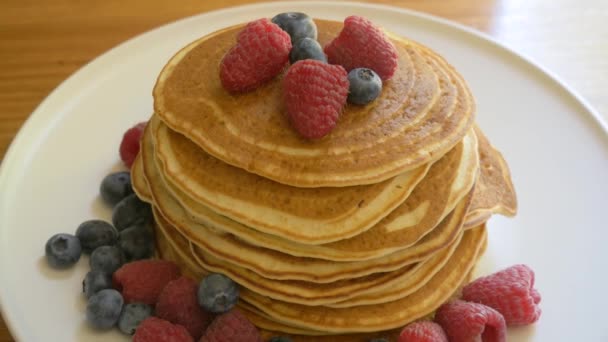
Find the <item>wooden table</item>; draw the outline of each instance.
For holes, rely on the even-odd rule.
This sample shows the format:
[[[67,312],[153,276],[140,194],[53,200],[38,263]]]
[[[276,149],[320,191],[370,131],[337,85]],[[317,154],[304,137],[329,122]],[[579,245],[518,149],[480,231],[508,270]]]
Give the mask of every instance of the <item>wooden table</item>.
[[[86,1],[72,0],[4,0],[0,5],[0,159],[3,157],[11,141],[24,121],[40,102],[62,81],[93,58],[127,39],[160,25],[183,17],[224,7],[256,2],[241,0],[218,1],[184,0],[176,2],[165,0],[90,0]],[[422,11],[453,20],[485,32],[539,62],[554,72],[578,91],[597,109],[604,118],[608,119],[608,24],[608,1],[602,0],[424,0],[384,0],[375,2]],[[0,318],[0,342],[14,341]]]

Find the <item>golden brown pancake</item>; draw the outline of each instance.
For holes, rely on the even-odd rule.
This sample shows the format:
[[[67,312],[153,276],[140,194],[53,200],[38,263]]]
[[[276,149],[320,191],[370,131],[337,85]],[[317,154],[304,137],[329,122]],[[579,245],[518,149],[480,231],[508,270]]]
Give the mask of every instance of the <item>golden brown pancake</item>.
[[[206,36],[185,47],[169,61],[159,76],[154,91],[154,110],[166,125],[185,136],[211,155],[227,163],[278,182],[300,187],[342,186],[378,183],[437,160],[458,143],[473,125],[475,106],[470,91],[461,76],[441,57],[429,49],[404,38],[390,37],[399,54],[398,69],[393,78],[385,83],[381,95],[373,102],[365,106],[346,105],[335,129],[326,137],[314,141],[302,139],[291,127],[284,113],[280,76],[251,92],[233,95],[224,90],[219,79],[219,67],[222,57],[235,43],[236,35],[243,26],[239,25]],[[319,42],[323,45],[336,36],[342,27],[342,23],[318,20]]]
[[[336,188],[298,188],[281,184],[229,165],[207,154],[185,137],[170,130],[155,117],[150,121],[155,149],[154,153],[159,171],[170,186],[190,197],[192,201],[221,215],[263,232],[306,244],[320,244],[342,239],[355,235],[371,227],[404,201],[426,173],[430,165],[423,166],[380,183],[363,186],[355,186]]]
[[[479,128],[476,124],[474,128],[478,141],[480,160],[480,176],[475,189],[467,221],[471,221],[472,224],[488,218],[492,214],[498,213],[507,216],[514,216],[517,210],[517,200],[509,169],[507,164],[502,155],[496,148],[492,146],[488,139]]]
[[[476,142],[472,139],[465,144],[459,145],[438,162],[419,187],[417,187],[407,200],[383,220],[364,233],[351,238],[328,244],[310,246],[262,233],[217,214],[184,195],[162,179],[153,160],[153,152],[150,136],[146,130],[142,144],[142,153],[145,165],[146,178],[151,180],[151,192],[160,211],[194,241],[205,238],[209,229],[230,233],[251,244],[280,251],[291,255],[341,261],[352,261],[376,258],[409,247],[418,241],[438,224],[455,206],[469,190],[475,178],[477,167]],[[174,196],[178,199],[180,203],[175,202]],[[188,213],[183,210],[190,209]]]

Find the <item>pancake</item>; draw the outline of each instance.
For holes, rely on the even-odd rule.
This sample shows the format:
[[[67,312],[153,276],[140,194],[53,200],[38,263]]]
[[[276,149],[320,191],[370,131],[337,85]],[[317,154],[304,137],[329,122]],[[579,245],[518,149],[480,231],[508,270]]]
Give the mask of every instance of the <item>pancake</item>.
[[[138,153],[133,163],[130,174],[131,178],[132,187],[137,196],[142,200],[149,203],[153,202],[152,194],[150,188],[146,179],[145,178],[144,167],[142,153]]]
[[[380,183],[363,186],[355,186],[336,188],[298,188],[281,184],[229,165],[207,154],[184,136],[172,131],[154,116],[149,124],[152,128],[156,162],[167,183],[184,193],[197,203],[219,214],[260,231],[302,243],[311,244],[325,243],[353,236],[367,230],[404,201],[430,168],[428,164]]]
[[[478,254],[484,243],[486,231],[484,225],[465,232],[461,241],[453,255],[447,263],[434,277],[415,293],[394,301],[377,305],[367,305],[344,308],[331,308],[320,306],[309,306],[280,302],[243,289],[241,299],[270,317],[273,321],[298,328],[333,333],[346,333],[380,331],[401,327],[434,311],[457,291],[468,276],[469,272],[477,261]]]
[[[435,252],[447,246],[457,238],[461,230],[465,214],[470,201],[470,196],[466,196],[456,207],[441,223],[414,246],[379,258],[355,262],[337,262],[310,258],[296,257],[270,249],[248,244],[230,234],[210,231],[206,235],[204,239],[191,240],[195,246],[196,250],[200,249],[202,253],[207,253],[221,260],[232,263],[252,271],[266,278],[281,280],[300,280],[321,283],[333,282],[338,280],[359,277],[375,273],[392,271],[411,264],[424,260],[429,257]],[[185,235],[190,239],[194,237]]]
[[[457,144],[471,128],[474,118],[475,104],[467,85],[455,69],[436,53],[410,40],[394,36],[390,37],[399,55],[398,68],[391,80],[385,82],[381,95],[373,102],[365,106],[346,105],[336,127],[327,137],[313,141],[302,139],[291,127],[284,113],[280,76],[248,93],[231,95],[222,88],[219,78],[219,64],[224,54],[234,45],[237,34],[243,26],[239,25],[210,34],[188,45],[171,58],[160,74],[153,92],[155,112],[167,126],[185,136],[209,154],[233,166],[278,182],[298,187],[346,186],[378,183],[428,164],[438,159]],[[342,23],[316,19],[319,35],[318,40],[323,46],[341,31]]]
[[[398,288],[402,297],[415,291],[433,276],[447,261],[458,244],[459,239],[447,248],[442,250],[423,262],[402,268],[392,272],[378,273],[363,277],[323,284],[287,280],[279,281],[261,277],[253,272],[219,260],[208,255],[200,255],[193,251],[188,241],[179,233],[155,211],[156,221],[163,231],[161,235],[192,261],[197,261],[200,268],[207,271],[225,274],[242,286],[268,297],[287,302],[291,302],[306,305],[325,305],[347,301],[351,298],[373,293],[377,302],[383,293],[389,293],[394,298],[394,290]],[[192,255],[187,254],[192,251]]]
[[[416,290],[438,271],[448,260],[459,240],[455,240],[449,247],[437,252],[427,259],[421,262],[403,267],[394,271],[382,273],[376,273],[366,276],[327,283],[313,283],[300,281],[280,280],[273,280],[262,277],[253,272],[229,263],[223,262],[199,250],[192,249],[193,256],[204,269],[213,272],[224,273],[240,284],[256,292],[268,297],[286,302],[296,303],[306,305],[324,305],[332,307],[339,307],[355,305],[359,303],[370,302],[380,303],[384,301],[393,300],[400,296],[404,296]]]
[[[491,214],[501,214],[510,217],[515,215],[517,210],[517,200],[508,165],[502,155],[496,148],[492,146],[488,139],[483,133],[479,127],[475,125],[474,130],[478,140],[480,160],[480,178],[474,192],[472,201],[466,221],[471,221],[473,225],[477,221],[487,220]]]
[[[329,336],[315,336],[314,338],[295,335],[297,341],[352,341],[364,340],[366,338],[382,336],[393,336],[399,330],[377,332],[365,334],[331,335],[325,331],[318,331],[302,328],[287,326],[274,319],[269,320],[268,315],[262,312],[260,317],[260,310],[241,299],[238,304],[239,310],[243,311],[254,324],[261,328],[273,330],[282,333],[289,332],[293,334],[308,335],[317,335],[321,334]],[[184,253],[184,244],[188,242],[182,236],[181,243],[171,238],[158,238],[158,252],[163,259],[170,260],[177,262],[183,272],[194,279],[201,279],[207,272],[199,266],[193,263]],[[448,281],[453,279],[457,272],[452,272],[452,277],[446,277],[447,267],[454,267],[458,264],[465,264],[464,260],[468,259],[464,250],[464,243],[471,240],[473,234],[478,235],[482,234],[481,238],[477,238],[479,246],[477,247],[480,251],[485,243],[485,229],[477,228],[464,234],[469,240],[464,240],[458,245],[457,252],[440,272],[442,276],[441,280],[436,277],[431,280],[445,288]],[[414,308],[407,302],[412,300],[412,296],[405,297],[397,306],[392,302],[388,308],[381,305],[365,306],[353,309],[351,317],[357,313],[377,307],[380,312],[391,312],[391,308],[397,307],[400,311],[397,316],[401,318],[426,310],[419,307],[418,302],[423,304],[424,300],[419,300]],[[157,224],[157,236],[168,236],[166,231]],[[245,289],[244,298],[258,298]],[[468,272],[462,271],[464,280],[469,280]],[[267,336],[276,335],[272,332],[262,331]],[[434,298],[437,291],[433,291],[430,296]],[[440,289],[442,294],[447,291]],[[162,224],[162,219],[158,222]],[[404,323],[397,326],[406,325]],[[428,306],[428,303],[423,305]]]
[[[146,130],[142,143],[142,153],[145,164],[144,169],[147,178],[151,180],[151,189],[158,209],[176,225],[186,235],[193,241],[204,239],[209,229],[230,233],[250,244],[272,249],[295,256],[308,257],[339,261],[354,261],[375,258],[412,246],[437,225],[469,191],[475,178],[478,163],[474,136],[468,136],[456,147],[436,163],[406,201],[384,219],[366,232],[351,238],[323,245],[305,245],[268,234],[261,233],[249,227],[240,224],[214,212],[185,195],[163,180],[152,159],[154,152],[150,140],[150,134]]]

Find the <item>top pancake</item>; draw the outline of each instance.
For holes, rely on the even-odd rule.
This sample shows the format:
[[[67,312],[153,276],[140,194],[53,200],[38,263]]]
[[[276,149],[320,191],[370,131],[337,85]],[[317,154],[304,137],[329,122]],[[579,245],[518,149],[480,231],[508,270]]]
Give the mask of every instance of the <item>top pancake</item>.
[[[235,95],[228,94],[222,87],[219,78],[219,67],[222,57],[235,43],[241,25],[222,30],[199,39],[178,52],[168,63],[160,74],[154,90],[154,109],[163,122],[172,129],[184,135],[211,155],[227,163],[281,183],[299,187],[342,186],[377,183],[437,160],[461,140],[473,123],[474,103],[469,90],[459,74],[442,58],[433,52],[409,40],[391,37],[399,55],[398,68],[393,78],[385,83],[380,97],[366,106],[346,105],[335,129],[326,137],[313,141],[302,139],[291,127],[284,113],[281,76],[251,92]],[[319,31],[319,42],[324,45],[337,35],[342,27],[342,23],[316,20]]]

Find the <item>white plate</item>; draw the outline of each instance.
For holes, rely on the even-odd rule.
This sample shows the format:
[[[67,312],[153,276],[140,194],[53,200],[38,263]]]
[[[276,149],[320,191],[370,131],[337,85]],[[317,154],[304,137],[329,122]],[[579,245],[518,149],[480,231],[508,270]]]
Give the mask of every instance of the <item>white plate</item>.
[[[81,295],[81,281],[87,269],[86,257],[72,270],[58,272],[47,268],[43,258],[43,247],[48,237],[57,232],[73,232],[81,221],[97,217],[108,219],[111,212],[98,200],[98,185],[105,174],[118,167],[118,145],[123,131],[136,122],[147,119],[152,110],[151,91],[158,73],[167,59],[185,44],[207,33],[226,26],[286,11],[299,10],[317,17],[339,20],[350,14],[364,15],[389,30],[415,39],[435,49],[460,70],[470,85],[478,103],[478,121],[491,140],[504,154],[511,168],[521,210],[515,219],[494,218],[489,225],[489,246],[478,270],[481,275],[515,263],[526,263],[537,271],[537,287],[543,295],[541,320],[534,326],[509,330],[510,341],[592,341],[608,339],[605,310],[608,305],[608,249],[604,246],[608,238],[608,136],[599,116],[565,86],[537,66],[480,34],[437,18],[387,7],[349,3],[292,2],[255,5],[213,12],[182,20],[137,37],[104,54],[69,78],[40,105],[20,132],[6,156],[0,173],[0,296],[4,316],[14,336],[21,341],[128,340],[115,331],[103,333],[92,332],[84,322],[85,301]]]

